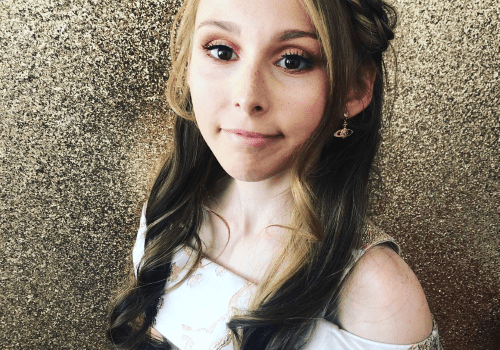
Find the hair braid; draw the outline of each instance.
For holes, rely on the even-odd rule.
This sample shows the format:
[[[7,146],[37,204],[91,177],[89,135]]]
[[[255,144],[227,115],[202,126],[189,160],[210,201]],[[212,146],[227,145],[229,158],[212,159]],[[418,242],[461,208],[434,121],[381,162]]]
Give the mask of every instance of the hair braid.
[[[396,21],[396,13],[393,7],[379,0],[347,0],[348,8],[354,28],[356,39],[356,44],[361,45],[358,47],[368,53],[374,54],[381,53],[387,49],[390,41],[394,38],[394,29]]]

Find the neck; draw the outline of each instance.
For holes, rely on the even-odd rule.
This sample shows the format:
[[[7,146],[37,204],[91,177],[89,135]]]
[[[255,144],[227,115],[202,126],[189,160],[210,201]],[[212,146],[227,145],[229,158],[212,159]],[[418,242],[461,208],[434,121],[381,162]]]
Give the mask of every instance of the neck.
[[[225,185],[220,194],[217,209],[224,219],[228,221],[232,231],[239,235],[249,236],[259,234],[263,230],[270,225],[289,225],[293,202],[290,191],[291,175],[289,172],[276,175],[269,179],[257,182],[246,182],[230,178]]]

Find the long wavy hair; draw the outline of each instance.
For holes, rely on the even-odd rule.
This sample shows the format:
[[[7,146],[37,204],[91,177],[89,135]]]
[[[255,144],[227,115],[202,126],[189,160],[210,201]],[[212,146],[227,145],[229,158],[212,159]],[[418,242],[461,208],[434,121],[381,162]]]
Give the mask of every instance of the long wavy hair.
[[[329,91],[324,115],[318,127],[300,149],[294,163],[291,189],[294,207],[286,241],[261,282],[246,314],[233,317],[227,325],[232,332],[234,348],[243,350],[258,349],[299,349],[306,344],[317,319],[323,317],[335,322],[338,298],[344,278],[344,272],[351,262],[353,250],[359,247],[366,224],[369,176],[378,146],[386,72],[382,55],[390,45],[396,20],[395,10],[382,0],[302,0],[316,29],[322,48],[325,69],[329,79]],[[203,204],[216,182],[226,175],[201,135],[194,118],[187,80],[187,66],[191,51],[198,0],[185,0],[174,21],[171,42],[172,69],[167,85],[167,99],[176,116],[173,148],[153,186],[147,204],[145,250],[136,274],[110,307],[108,337],[118,349],[170,349],[169,342],[153,340],[148,330],[153,325],[171,268],[174,255],[188,244],[197,252],[195,267],[202,257],[202,243],[198,233],[206,209]],[[341,139],[332,136],[342,125],[342,117],[349,99],[363,96],[370,87],[367,81],[373,81],[372,101],[362,112],[349,120],[349,128],[355,132],[349,138]],[[312,164],[310,159],[320,159]]]

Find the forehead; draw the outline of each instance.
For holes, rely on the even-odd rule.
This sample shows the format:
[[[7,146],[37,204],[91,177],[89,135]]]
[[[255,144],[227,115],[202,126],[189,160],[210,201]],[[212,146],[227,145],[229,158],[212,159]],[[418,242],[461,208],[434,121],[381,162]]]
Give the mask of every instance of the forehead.
[[[314,27],[306,11],[304,6],[300,0],[200,0],[196,16],[195,29],[203,22],[212,21],[231,22],[235,24],[232,29],[237,32],[253,33],[253,34],[277,32],[285,30],[298,30],[314,32]]]

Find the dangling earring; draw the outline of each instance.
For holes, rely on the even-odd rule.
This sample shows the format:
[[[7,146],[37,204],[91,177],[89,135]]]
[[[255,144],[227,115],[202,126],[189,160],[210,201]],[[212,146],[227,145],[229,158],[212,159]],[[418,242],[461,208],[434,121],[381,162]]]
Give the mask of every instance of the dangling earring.
[[[353,131],[352,130],[347,128],[347,124],[348,114],[346,111],[344,114],[344,118],[343,128],[335,132],[334,136],[337,137],[345,139],[347,137],[351,135],[352,135]]]

